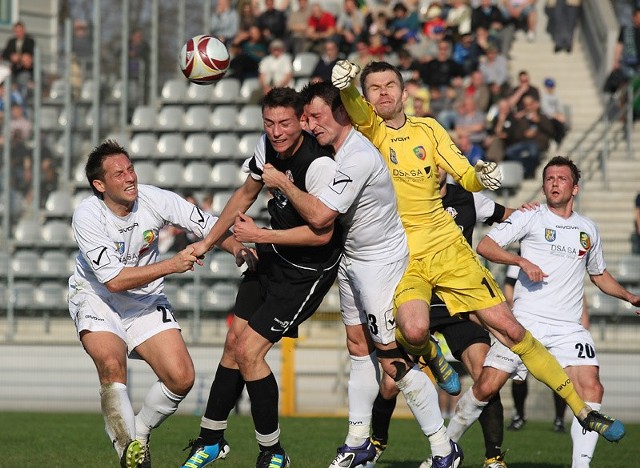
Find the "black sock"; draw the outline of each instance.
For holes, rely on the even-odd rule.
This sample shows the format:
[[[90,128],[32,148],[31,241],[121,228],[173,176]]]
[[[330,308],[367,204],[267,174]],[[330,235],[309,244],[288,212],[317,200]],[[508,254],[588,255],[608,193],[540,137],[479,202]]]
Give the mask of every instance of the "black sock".
[[[528,393],[528,384],[526,380],[520,381],[512,380],[512,394],[514,402],[516,413],[518,417],[524,420],[525,418],[525,413],[524,409],[525,405],[525,401]]]
[[[553,393],[555,409],[555,419],[564,420],[564,416],[567,405],[566,401],[564,399],[554,392]]]
[[[486,405],[478,419],[483,431],[485,446],[485,455],[487,459],[497,457],[501,452],[501,446],[504,438],[503,409],[499,392]]]
[[[250,399],[252,416],[256,433],[263,435],[267,435],[272,434],[278,430],[278,403],[279,395],[277,382],[272,372],[267,377],[255,381],[245,382]],[[281,447],[278,442],[276,445],[267,447],[260,445],[261,451],[266,449],[274,451]]]
[[[385,444],[388,442],[388,432],[390,424],[390,421],[396,405],[397,398],[387,399],[383,398],[379,392],[374,402],[372,413],[372,436],[377,440]]]
[[[211,387],[204,416],[205,417],[214,421],[226,421],[242,392],[245,384],[239,370],[224,367],[219,365]],[[200,437],[203,441],[205,445],[212,445],[218,442],[223,436],[224,430],[215,430],[201,427],[200,432]]]

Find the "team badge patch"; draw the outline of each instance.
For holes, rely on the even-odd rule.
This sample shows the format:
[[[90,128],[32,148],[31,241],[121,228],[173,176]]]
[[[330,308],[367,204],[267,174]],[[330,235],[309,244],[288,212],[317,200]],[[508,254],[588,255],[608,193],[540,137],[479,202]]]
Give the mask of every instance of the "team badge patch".
[[[556,237],[556,230],[554,229],[545,228],[545,240],[549,242],[551,242],[555,241]]]
[[[398,164],[397,156],[395,151],[394,150],[390,148],[390,159],[392,163],[397,164]]]
[[[343,193],[347,185],[353,181],[348,175],[338,170],[333,180],[331,185],[331,189],[338,194]]]
[[[417,146],[419,147],[414,147],[413,150],[414,153],[418,159],[423,160],[426,158],[426,152],[423,146]]]
[[[119,255],[123,255],[125,250],[125,243],[123,242],[114,242],[115,248],[117,252]]]
[[[145,243],[145,244],[149,245],[153,243],[153,242],[157,237],[156,232],[153,230],[147,230],[143,232],[143,239]]]
[[[580,232],[580,243],[581,247],[585,250],[589,250],[591,246],[591,243],[590,238],[588,234],[584,232]]]

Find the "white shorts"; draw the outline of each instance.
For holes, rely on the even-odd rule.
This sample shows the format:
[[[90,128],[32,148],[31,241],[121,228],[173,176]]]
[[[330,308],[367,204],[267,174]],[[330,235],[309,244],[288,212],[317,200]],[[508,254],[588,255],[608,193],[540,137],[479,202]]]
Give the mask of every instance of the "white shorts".
[[[594,341],[590,333],[580,324],[573,324],[551,325],[531,322],[518,318],[524,327],[529,330],[556,359],[563,368],[570,366],[599,366]],[[528,372],[520,358],[508,348],[493,338],[492,345],[483,365],[509,373],[514,380],[525,380]]]
[[[102,298],[92,291],[83,290],[69,296],[69,308],[70,316],[74,321],[78,335],[84,330],[95,332],[102,331],[110,332],[118,336],[126,343],[131,357],[138,357],[133,352],[136,347],[151,337],[163,331],[171,329],[181,329],[173,314],[173,309],[167,301],[160,301],[148,308],[125,311],[116,311]]]
[[[378,264],[370,262],[358,262],[343,256],[338,270],[338,283],[340,295],[340,306],[344,325],[358,325],[367,323],[373,341],[382,344],[388,344],[395,341],[395,320],[393,314],[393,297],[396,286],[403,275],[408,262],[408,257],[389,264]]]

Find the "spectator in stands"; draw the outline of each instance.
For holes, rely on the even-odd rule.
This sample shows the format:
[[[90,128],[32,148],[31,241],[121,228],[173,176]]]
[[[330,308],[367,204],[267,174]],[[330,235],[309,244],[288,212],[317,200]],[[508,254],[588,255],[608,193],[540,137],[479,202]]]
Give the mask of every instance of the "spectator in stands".
[[[311,15],[311,10],[309,6],[308,0],[298,0],[298,8],[289,13],[287,20],[287,28],[289,32],[288,41],[288,49],[294,56],[302,51],[307,50],[306,43],[306,34],[307,32],[309,19]]]
[[[636,75],[640,69],[640,5],[634,9],[631,25],[621,27],[614,53],[613,67],[614,71],[618,69],[622,70],[624,77],[628,79]]]
[[[519,111],[523,109],[524,105],[524,99],[527,95],[538,101],[540,100],[540,93],[537,87],[533,86],[530,82],[530,77],[527,71],[521,70],[518,75],[518,86],[514,90],[510,98],[511,100],[511,106],[516,108]]]
[[[13,36],[9,38],[2,53],[2,57],[6,62],[10,63],[12,78],[18,85],[18,88],[22,95],[26,97],[28,89],[33,85],[33,58],[35,47],[35,41],[27,32],[23,22],[17,21],[13,26]]]
[[[566,127],[567,119],[563,105],[555,91],[555,81],[551,78],[546,78],[544,81],[544,87],[541,93],[540,98],[541,112],[550,119],[554,127],[554,134],[553,138],[559,145],[565,137],[567,129]]]
[[[267,54],[267,46],[262,36],[262,31],[257,25],[253,25],[249,29],[248,39],[237,42],[240,36],[236,36],[232,44],[232,49],[233,57],[230,63],[231,76],[235,77],[241,80],[257,77],[260,62]]]
[[[341,52],[346,55],[350,54],[354,50],[354,46],[363,35],[364,29],[364,15],[357,5],[355,0],[344,0],[343,8],[336,20],[336,38],[339,43]]]
[[[10,96],[10,101],[11,99],[10,105],[18,104],[25,110],[26,103],[25,99],[22,94],[18,92],[16,84],[12,84],[12,90]],[[0,113],[5,112],[5,91],[4,82],[0,80]]]
[[[473,143],[466,132],[457,132],[455,137],[454,142],[459,149],[462,153],[469,161],[471,165],[475,165],[479,160],[484,160],[484,151],[481,145]]]
[[[92,65],[93,49],[93,37],[87,21],[78,19],[73,22],[73,32],[72,45],[73,59],[77,64],[81,71],[83,80],[90,74]]]
[[[388,39],[390,35],[389,22],[390,20],[388,16],[384,11],[380,11],[375,15],[368,15],[369,21],[370,19],[367,29],[367,38],[369,43],[371,43],[371,38],[375,36],[380,36],[384,39],[382,41],[385,45],[388,44]]]
[[[452,59],[461,66],[465,77],[470,75],[474,70],[478,69],[480,59],[485,53],[476,41],[472,33],[467,33],[460,36],[460,39],[453,45]]]
[[[331,74],[333,67],[339,59],[339,51],[338,44],[332,40],[326,40],[324,43],[324,52],[321,56],[320,59],[311,74],[311,81],[331,81]]]
[[[420,23],[417,11],[409,11],[405,4],[400,1],[393,6],[393,16],[389,23],[390,36],[389,37],[389,45],[392,50],[397,50],[403,46],[418,43],[420,40]]]
[[[226,45],[230,43],[238,33],[239,27],[239,15],[237,10],[231,6],[230,0],[217,0],[217,5],[215,10],[212,14],[210,22],[210,35],[217,38]]]
[[[136,82],[140,85],[139,94],[142,98],[144,103],[148,103],[148,86],[150,74],[150,64],[149,62],[151,49],[149,43],[145,40],[143,29],[135,29],[131,34],[128,45],[128,70],[130,80]]]
[[[453,130],[455,125],[456,111],[455,106],[461,95],[454,86],[447,86],[445,87],[432,87],[429,89],[430,95],[430,112],[446,130]],[[457,80],[461,83],[463,81]]]
[[[438,42],[438,49],[437,56],[424,65],[421,72],[421,80],[432,89],[436,87],[441,88],[445,88],[453,84],[453,80],[457,79],[461,80],[464,74],[463,68],[450,57],[450,44],[445,40]]]
[[[370,35],[369,40],[369,52],[373,59],[377,61],[383,61],[385,55],[389,50],[390,48],[388,44],[386,36],[381,33]]]
[[[311,7],[311,14],[309,18],[307,33],[307,44],[308,50],[313,51],[321,55],[325,46],[325,41],[332,38],[336,32],[336,24],[335,17],[329,12],[324,10],[320,3],[313,3]]]
[[[245,0],[240,4],[239,11],[239,21],[238,32],[233,39],[232,44],[239,44],[246,40],[248,40],[250,36],[250,27],[257,25],[257,17],[259,13],[254,11],[252,4],[250,0]]]
[[[489,118],[489,122],[487,130],[488,134],[484,144],[486,151],[486,158],[488,161],[499,162],[503,161],[505,148],[511,141],[510,135],[513,131],[516,120],[516,116],[512,111],[508,98],[501,98],[497,103],[495,107],[495,112],[490,111],[491,118]]]
[[[51,193],[57,189],[59,184],[59,178],[56,166],[53,158],[43,158],[41,162],[41,204],[43,206],[49,195]]]
[[[398,62],[396,67],[402,76],[405,83],[411,80],[420,80],[420,71],[421,65],[411,54],[407,49],[402,48],[397,52]]]
[[[493,45],[489,45],[485,55],[480,62],[479,69],[483,75],[485,82],[490,83],[494,89],[492,93],[498,95],[502,89],[509,87],[509,67],[507,59],[504,54],[500,53],[497,47]]]
[[[479,70],[475,70],[470,74],[469,81],[464,91],[464,94],[472,96],[477,109],[481,112],[486,113],[492,103],[492,95],[489,86],[485,83],[483,74]]]
[[[443,33],[443,37],[437,38],[441,41],[444,37],[444,33],[446,30],[447,25],[445,20],[442,16],[443,12],[441,5],[437,2],[432,2],[428,7],[425,14],[425,20],[422,27],[423,35],[429,38],[433,38],[433,34],[436,33],[436,27],[437,29],[437,33]]]
[[[553,125],[547,117],[540,113],[540,104],[533,96],[528,95],[523,98],[523,110],[516,114],[516,119],[511,137],[513,142],[507,146],[505,150],[505,159],[519,161],[522,163],[524,171],[524,178],[529,179],[534,178],[536,169],[539,164],[542,153],[547,150],[554,133]]]
[[[294,87],[293,70],[293,66],[291,56],[285,52],[285,45],[283,41],[279,39],[274,39],[269,46],[270,53],[259,62],[259,79],[263,94],[266,95],[273,87]]]
[[[285,39],[287,35],[287,21],[285,13],[275,7],[274,0],[265,0],[265,9],[257,18],[256,23],[261,29],[263,37],[268,41],[276,38],[281,39]]]
[[[12,135],[19,138],[24,141],[27,141],[31,138],[33,125],[31,121],[25,117],[23,107],[17,103],[12,103],[10,113],[11,111],[10,131]]]
[[[563,50],[571,54],[572,48],[574,31],[577,23],[580,12],[582,0],[547,0],[546,9],[549,19],[547,26],[547,31],[549,31],[554,42],[554,52],[557,53]]]
[[[465,35],[471,33],[472,10],[465,0],[451,0],[449,9],[446,16],[446,24],[454,43],[458,41],[462,35]]]
[[[429,109],[430,101],[430,92],[416,79],[404,80],[405,88],[407,92],[407,98],[404,104],[404,110],[407,115],[423,117],[431,117]]]
[[[638,193],[635,199],[634,220],[634,231],[632,235],[632,254],[640,254],[640,193]]]
[[[485,126],[486,120],[485,114],[477,109],[476,104],[472,95],[465,95],[457,108],[454,129],[457,135],[464,134],[473,144],[482,145],[487,135]]]
[[[369,46],[368,42],[364,40],[359,40],[355,45],[355,51],[348,56],[348,60],[352,63],[359,65],[361,69],[374,59],[374,56],[370,53]]]
[[[535,40],[535,31],[537,16],[535,5],[536,0],[502,0],[501,5],[501,9],[507,22],[513,24],[516,28],[525,30],[527,41],[532,42]]]
[[[504,16],[498,7],[494,4],[493,0],[481,0],[479,5],[472,10],[472,19],[471,23],[472,31],[477,35],[486,32],[489,38],[489,42],[502,50],[504,31]]]

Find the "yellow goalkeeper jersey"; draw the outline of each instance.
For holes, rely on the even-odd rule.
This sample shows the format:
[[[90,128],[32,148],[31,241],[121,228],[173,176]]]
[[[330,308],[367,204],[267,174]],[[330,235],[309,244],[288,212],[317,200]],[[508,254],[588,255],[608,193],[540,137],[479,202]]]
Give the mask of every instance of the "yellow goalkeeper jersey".
[[[399,129],[389,128],[355,87],[352,85],[341,91],[342,100],[354,125],[380,150],[390,171],[397,198],[399,213],[408,237],[410,256],[417,258],[431,255],[445,248],[461,238],[462,234],[450,215],[444,211],[439,190],[439,175],[438,166],[442,168],[468,191],[478,191],[485,189],[476,178],[475,170],[453,142],[445,129],[434,118],[421,118],[407,116],[405,124]]]

